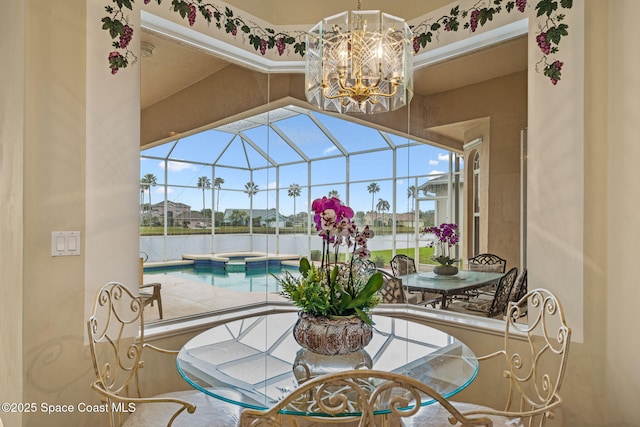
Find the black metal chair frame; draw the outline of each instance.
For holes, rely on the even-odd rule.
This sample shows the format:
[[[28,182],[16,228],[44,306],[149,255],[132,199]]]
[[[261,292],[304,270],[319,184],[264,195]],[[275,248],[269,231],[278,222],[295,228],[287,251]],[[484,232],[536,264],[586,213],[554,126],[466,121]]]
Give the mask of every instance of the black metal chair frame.
[[[390,264],[394,276],[400,276],[417,272],[414,259],[406,255],[402,254],[397,254],[391,259]],[[402,271],[401,264],[405,263],[405,271]]]
[[[506,269],[506,260],[494,254],[488,253],[482,253],[469,258],[467,262],[468,262],[468,268],[471,270],[482,270],[477,266],[492,265],[502,265],[502,269],[501,273],[505,273]]]

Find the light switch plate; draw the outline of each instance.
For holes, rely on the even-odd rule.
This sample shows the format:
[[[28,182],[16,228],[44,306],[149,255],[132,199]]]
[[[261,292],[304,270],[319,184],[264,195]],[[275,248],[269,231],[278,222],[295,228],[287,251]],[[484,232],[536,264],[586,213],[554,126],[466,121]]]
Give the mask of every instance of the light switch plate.
[[[76,256],[80,255],[80,231],[53,231],[51,238],[51,256]]]

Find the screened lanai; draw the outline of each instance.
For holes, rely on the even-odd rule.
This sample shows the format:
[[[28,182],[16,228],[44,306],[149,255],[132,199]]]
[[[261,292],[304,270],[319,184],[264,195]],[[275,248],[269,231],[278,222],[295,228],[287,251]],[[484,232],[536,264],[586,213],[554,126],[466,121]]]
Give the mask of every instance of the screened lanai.
[[[413,138],[359,123],[351,117],[330,115],[292,105],[279,108],[206,129],[142,150],[140,168],[140,204],[141,250],[149,256],[148,262],[180,259],[184,254],[249,251],[310,256],[321,247],[321,240],[317,238],[310,211],[311,201],[322,196],[336,196],[354,209],[356,225],[373,227],[377,236],[370,244],[372,252],[385,250],[390,256],[400,249],[413,251],[417,260],[419,248],[428,244],[420,232],[423,227],[443,222],[460,222],[462,204],[460,195],[462,160],[461,155]],[[427,185],[432,180],[448,183],[444,186]]]

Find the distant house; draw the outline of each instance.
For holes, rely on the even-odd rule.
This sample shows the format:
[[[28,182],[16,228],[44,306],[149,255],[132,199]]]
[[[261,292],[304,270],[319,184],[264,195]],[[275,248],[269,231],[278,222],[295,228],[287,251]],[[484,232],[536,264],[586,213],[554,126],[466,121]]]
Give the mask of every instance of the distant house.
[[[191,212],[180,214],[175,217],[175,226],[185,226],[185,225],[189,228],[210,228],[212,223],[210,218],[204,216],[201,212],[195,211],[189,211]]]
[[[386,226],[391,226],[393,221],[393,214],[388,212],[367,212],[365,215],[365,224],[371,225],[375,223],[382,224]],[[412,211],[407,213],[396,213],[396,226],[413,227],[414,225],[414,219],[415,215]]]
[[[281,214],[276,212],[275,208],[270,209],[253,209],[252,214],[252,218],[257,219],[259,218],[259,226],[276,227],[277,224],[280,227],[285,227],[287,222],[287,218]],[[237,218],[238,212],[243,212],[242,217],[244,222],[240,225],[249,225],[250,209],[238,209],[230,208],[224,210],[223,225],[232,225],[237,222]]]
[[[190,219],[192,214],[190,206],[183,203],[168,201],[166,203],[167,220],[169,226],[181,226],[183,225],[182,221],[186,219]],[[165,202],[160,202],[152,205],[150,211],[144,212],[142,216],[146,218],[150,217],[158,220],[164,226],[165,208]],[[180,222],[178,222],[178,218],[182,218]],[[202,216],[198,211],[198,215]],[[192,213],[196,215],[196,212]]]

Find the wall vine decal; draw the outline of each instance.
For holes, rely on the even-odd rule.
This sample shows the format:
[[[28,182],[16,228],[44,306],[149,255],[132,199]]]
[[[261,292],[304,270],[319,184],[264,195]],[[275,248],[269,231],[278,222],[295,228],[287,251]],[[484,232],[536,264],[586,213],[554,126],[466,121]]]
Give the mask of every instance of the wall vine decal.
[[[293,32],[277,32],[271,28],[261,26],[238,15],[228,6],[222,7],[205,0],[171,0],[172,11],[178,13],[182,19],[187,19],[190,26],[194,25],[198,16],[233,37],[241,36],[262,55],[273,49],[281,56],[291,50],[300,57],[304,57],[306,49],[304,31]],[[414,34],[413,49],[416,54],[439,37],[440,32],[456,32],[462,29],[472,32],[492,21],[494,17],[502,13],[525,12],[528,6],[528,0],[480,0],[468,9],[461,9],[460,5],[455,5],[448,14],[434,20],[426,20],[411,28]],[[573,0],[539,0],[535,7],[538,29],[536,33],[536,41],[542,55],[536,66],[537,72],[541,68],[544,75],[555,85],[561,80],[561,73],[564,62],[551,57],[559,52],[559,45],[563,37],[568,36],[568,25],[563,22],[566,16],[563,10],[572,8]],[[134,0],[110,0],[110,4],[105,7],[107,14],[102,20],[102,28],[109,32],[114,50],[109,53],[108,62],[112,75],[136,62],[137,58],[129,48],[134,32],[126,12],[133,9]],[[154,0],[160,6],[164,0]],[[149,4],[152,0],[143,0],[144,4]]]

